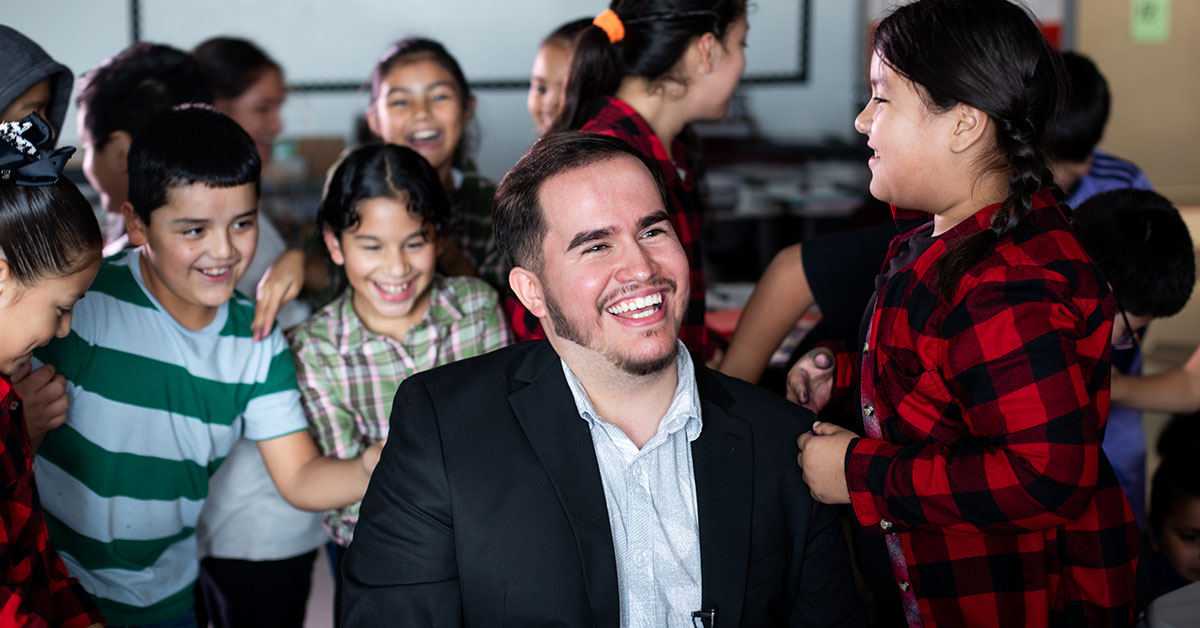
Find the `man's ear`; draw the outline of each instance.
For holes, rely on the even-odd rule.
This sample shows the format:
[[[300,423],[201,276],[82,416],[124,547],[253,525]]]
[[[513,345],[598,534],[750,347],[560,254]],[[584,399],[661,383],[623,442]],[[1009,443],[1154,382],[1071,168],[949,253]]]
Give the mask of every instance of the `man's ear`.
[[[130,202],[127,201],[122,204],[120,209],[125,221],[125,227],[131,246],[137,247],[146,244],[147,240],[147,226],[139,216]]]
[[[515,294],[528,311],[540,320],[546,318],[548,311],[546,307],[543,288],[539,278],[533,272],[517,265],[509,271],[509,284]]]
[[[333,262],[340,266],[345,264],[344,252],[342,251],[339,238],[327,227],[324,226],[322,236]]]
[[[951,120],[954,125],[950,140],[950,151],[957,153],[962,153],[974,146],[986,137],[986,133],[991,125],[990,117],[981,110],[969,105],[959,102],[949,114],[955,117]]]

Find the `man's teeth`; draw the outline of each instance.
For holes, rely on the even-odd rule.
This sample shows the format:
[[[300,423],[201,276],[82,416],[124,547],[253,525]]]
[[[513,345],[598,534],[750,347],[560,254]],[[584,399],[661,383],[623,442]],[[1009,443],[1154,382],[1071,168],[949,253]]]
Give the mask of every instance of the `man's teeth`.
[[[640,310],[659,305],[664,301],[661,293],[656,293],[642,297],[638,297],[620,302],[606,309],[606,311],[612,314],[617,315],[634,310]],[[632,315],[631,318],[642,318],[652,314],[657,310],[649,309],[644,312],[638,312]]]
[[[220,267],[222,268],[203,269],[199,269],[199,272],[207,276],[214,277],[218,277],[227,273],[231,269],[228,267]]]
[[[431,139],[437,136],[440,133],[436,130],[422,130],[424,131],[419,131],[413,134],[413,139],[421,141]]]
[[[390,295],[398,295],[403,293],[407,290],[412,281],[400,284],[383,284],[375,281],[375,285],[383,292]]]

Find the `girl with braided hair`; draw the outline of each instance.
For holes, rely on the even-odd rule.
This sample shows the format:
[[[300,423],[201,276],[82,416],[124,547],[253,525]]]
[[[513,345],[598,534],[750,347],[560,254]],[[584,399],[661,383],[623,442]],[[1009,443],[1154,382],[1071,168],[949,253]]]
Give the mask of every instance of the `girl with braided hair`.
[[[799,463],[812,493],[825,503],[850,503],[859,538],[860,567],[880,601],[877,611],[883,625],[1127,625],[1132,621],[1134,575],[1139,534],[1133,515],[1101,446],[1109,402],[1109,354],[1115,303],[1105,280],[1074,237],[1054,194],[1043,142],[1063,92],[1061,63],[1024,9],[1006,0],[922,0],[899,8],[881,22],[873,38],[870,71],[871,99],[854,123],[873,149],[871,194],[895,207],[922,212],[933,219],[893,240],[862,324],[861,355],[822,347],[804,357],[789,376],[790,396],[815,412],[840,401],[857,379],[852,403],[862,420],[862,436],[821,421],[799,439]]]

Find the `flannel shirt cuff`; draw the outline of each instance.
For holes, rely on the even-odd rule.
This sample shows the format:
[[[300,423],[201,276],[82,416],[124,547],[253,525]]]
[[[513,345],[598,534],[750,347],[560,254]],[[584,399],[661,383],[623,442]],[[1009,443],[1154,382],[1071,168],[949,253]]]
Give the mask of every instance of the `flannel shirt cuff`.
[[[902,532],[902,527],[890,514],[883,493],[888,480],[888,468],[902,447],[877,439],[859,438],[852,441],[847,449],[845,461],[845,473],[852,507],[855,517],[864,528],[882,533]]]

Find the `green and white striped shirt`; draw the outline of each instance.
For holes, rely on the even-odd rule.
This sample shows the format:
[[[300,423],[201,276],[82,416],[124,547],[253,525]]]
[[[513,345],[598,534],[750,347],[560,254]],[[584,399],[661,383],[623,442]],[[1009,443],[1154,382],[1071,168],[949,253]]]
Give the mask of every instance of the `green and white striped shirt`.
[[[34,353],[39,361],[53,364],[68,382],[69,408],[65,425],[47,435],[36,461],[37,484],[53,540],[69,570],[96,599],[105,616],[115,624],[150,624],[185,612],[193,606],[192,586],[199,570],[193,529],[208,493],[209,478],[241,435],[252,440],[271,439],[306,428],[291,355],[278,328],[266,340],[255,343],[250,327],[254,305],[239,294],[218,309],[213,321],[202,330],[188,330],[178,323],[145,288],[136,248],[106,259],[89,292],[76,306],[70,333]]]

